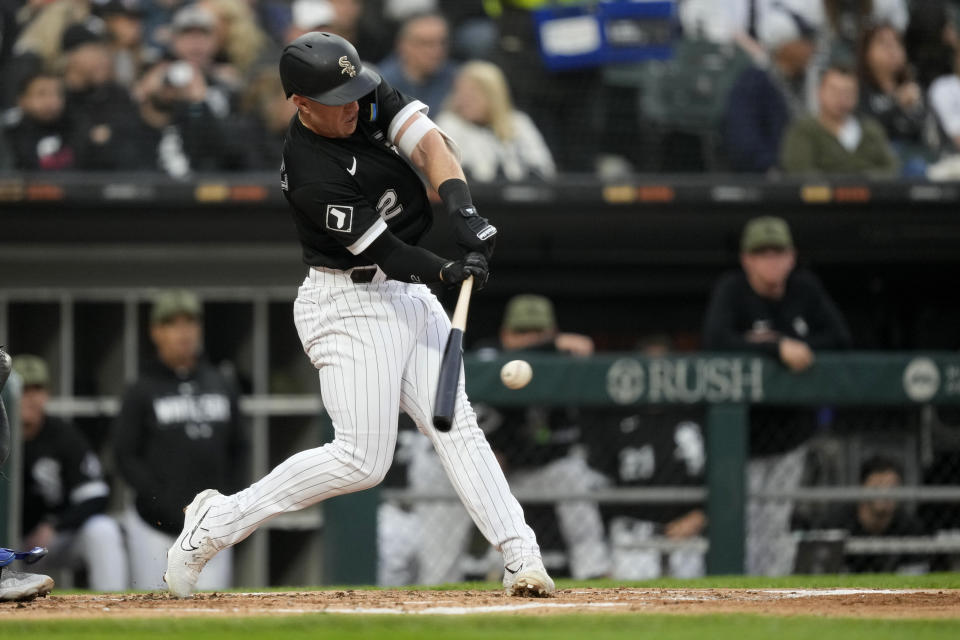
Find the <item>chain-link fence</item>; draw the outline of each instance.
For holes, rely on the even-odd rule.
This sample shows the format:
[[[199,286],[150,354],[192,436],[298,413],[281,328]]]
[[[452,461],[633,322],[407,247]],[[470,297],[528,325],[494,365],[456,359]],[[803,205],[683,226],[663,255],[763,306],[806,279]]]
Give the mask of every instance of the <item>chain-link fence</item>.
[[[810,403],[802,405],[755,405],[749,412],[748,443],[742,470],[746,499],[743,530],[744,572],[761,575],[801,573],[893,572],[917,573],[958,568],[960,559],[960,412],[954,407],[905,403],[901,406],[847,406]],[[541,545],[546,565],[555,576],[579,578],[610,576],[621,580],[705,575],[709,542],[707,466],[728,464],[726,460],[708,460],[707,438],[726,438],[725,432],[711,426],[707,404],[661,404],[609,407],[533,403],[502,407],[476,402],[478,418]],[[396,464],[380,507],[380,581],[384,584],[453,582],[468,579],[499,579],[502,559],[482,538],[456,497],[427,439],[407,422],[399,440]]]

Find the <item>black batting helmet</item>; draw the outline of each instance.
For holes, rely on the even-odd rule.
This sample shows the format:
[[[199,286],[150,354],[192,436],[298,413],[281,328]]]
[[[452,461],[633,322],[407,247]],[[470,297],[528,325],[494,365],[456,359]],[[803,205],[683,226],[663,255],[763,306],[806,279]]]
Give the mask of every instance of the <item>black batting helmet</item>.
[[[364,68],[355,47],[342,37],[324,32],[310,32],[296,39],[284,48],[279,65],[280,76],[287,99],[294,93],[323,104],[336,106],[353,102],[375,89],[380,82],[379,74],[370,69]]]

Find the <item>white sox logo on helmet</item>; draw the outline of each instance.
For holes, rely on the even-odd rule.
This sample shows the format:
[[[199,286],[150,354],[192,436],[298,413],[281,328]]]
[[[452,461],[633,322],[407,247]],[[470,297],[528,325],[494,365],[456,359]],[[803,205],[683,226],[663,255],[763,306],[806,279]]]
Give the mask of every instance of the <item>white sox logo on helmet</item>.
[[[341,56],[339,59],[339,65],[342,69],[341,73],[349,75],[351,78],[355,77],[357,73],[355,67],[349,60],[347,56]]]

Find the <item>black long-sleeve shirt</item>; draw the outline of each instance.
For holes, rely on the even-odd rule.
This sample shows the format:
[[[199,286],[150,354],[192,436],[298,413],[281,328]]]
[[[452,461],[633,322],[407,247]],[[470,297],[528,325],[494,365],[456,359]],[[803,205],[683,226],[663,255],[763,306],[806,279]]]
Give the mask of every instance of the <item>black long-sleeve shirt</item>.
[[[50,521],[57,530],[72,530],[78,528],[91,516],[103,512],[107,505],[110,491],[104,479],[100,462],[81,433],[72,424],[46,415],[43,426],[34,438],[24,443],[23,479],[24,483],[23,519],[23,533],[27,534],[44,520]]]
[[[753,291],[743,270],[732,271],[723,275],[714,288],[705,318],[703,333],[703,345],[707,350],[730,351],[759,351],[778,358],[779,352],[777,342],[751,342],[746,335],[752,331],[769,331],[805,342],[815,351],[849,349],[852,344],[851,334],[843,317],[817,277],[805,269],[796,269],[789,275],[783,297],[779,301],[763,297]]]
[[[136,509],[145,521],[160,530],[170,533],[178,533],[183,523],[183,509],[199,491],[212,487],[228,494],[246,484],[248,472],[246,439],[241,425],[237,393],[233,385],[209,362],[201,359],[194,371],[182,377],[157,362],[146,368],[137,382],[126,390],[115,431],[115,449],[119,471],[136,492]]]
[[[850,331],[842,315],[816,276],[804,269],[795,269],[788,278],[783,298],[776,300],[762,297],[753,290],[742,269],[725,273],[715,285],[707,311],[703,331],[703,347],[709,350],[759,352],[780,360],[778,341],[756,342],[748,340],[749,332],[767,332],[803,341],[814,351],[849,349],[852,343]],[[817,427],[813,411],[775,407],[753,407],[750,416],[750,453],[754,456],[778,454],[792,449],[808,439]]]

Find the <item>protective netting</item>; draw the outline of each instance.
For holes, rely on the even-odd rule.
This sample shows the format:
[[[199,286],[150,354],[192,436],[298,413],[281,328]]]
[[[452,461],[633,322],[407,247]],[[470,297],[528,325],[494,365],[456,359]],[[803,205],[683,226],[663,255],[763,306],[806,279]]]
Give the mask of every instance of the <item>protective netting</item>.
[[[746,466],[745,572],[764,575],[839,572],[920,572],[957,569],[960,553],[960,502],[948,492],[960,489],[960,411],[941,407],[875,408],[755,407],[750,413],[749,449]],[[541,545],[546,565],[556,577],[642,579],[664,576],[693,577],[705,574],[709,532],[706,514],[707,412],[704,406],[644,406],[627,408],[563,407],[496,408],[477,403],[480,422]],[[383,584],[438,583],[471,579],[497,579],[502,572],[501,558],[480,535],[457,500],[428,441],[404,419],[395,463],[380,511],[380,580]],[[894,492],[891,496],[865,494],[862,490]]]

